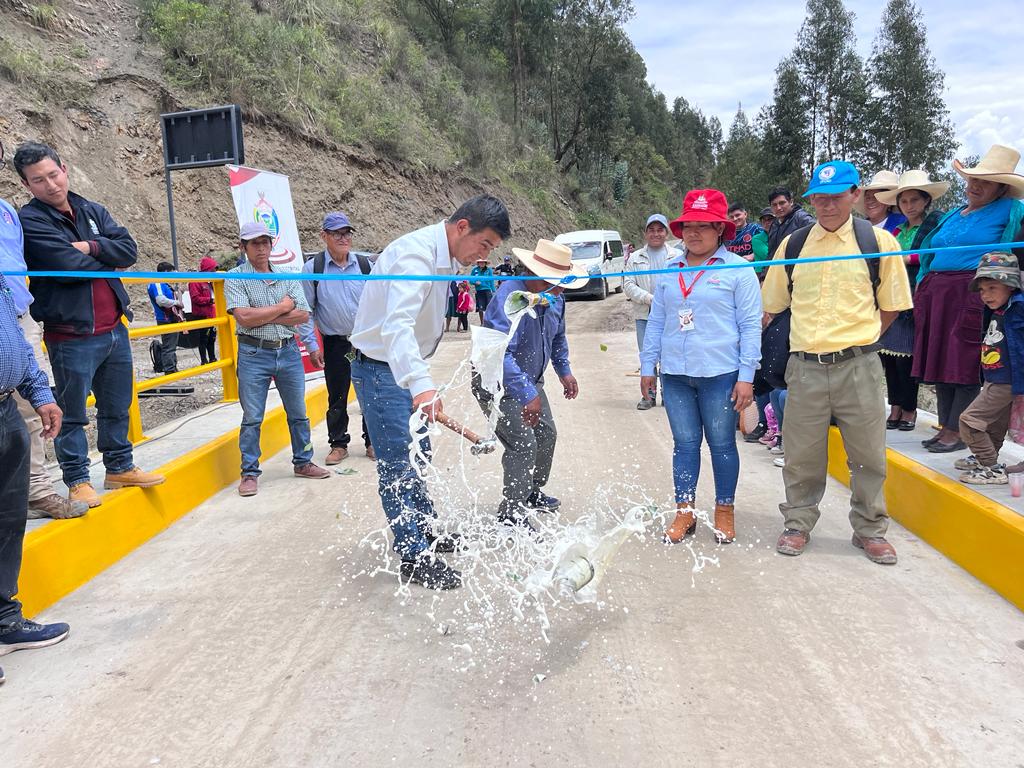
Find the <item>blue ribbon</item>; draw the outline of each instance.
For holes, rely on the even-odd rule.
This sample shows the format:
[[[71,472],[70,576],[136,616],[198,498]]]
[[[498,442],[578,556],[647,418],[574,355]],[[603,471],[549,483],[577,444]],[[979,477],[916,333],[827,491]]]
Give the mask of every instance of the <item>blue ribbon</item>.
[[[212,280],[268,280],[268,273],[278,279],[305,281],[361,280],[374,281],[462,282],[467,275],[385,275],[344,273],[318,274],[298,272],[249,273],[85,271],[70,271],[0,270],[1,275],[16,277],[51,277],[93,279],[103,279],[128,277],[151,280],[155,282],[208,282]],[[856,254],[769,260],[765,261],[666,268],[657,270],[628,271],[609,273],[597,273],[590,276],[604,278],[664,274],[674,274],[710,270],[780,266],[854,260],[878,257],[900,257],[922,252],[918,249],[893,251],[876,254]],[[927,249],[926,253],[952,252],[983,249],[1002,252],[1024,247],[1024,241],[983,245],[952,246]],[[576,276],[554,276],[548,277],[537,275],[538,279],[568,284],[580,278]],[[495,281],[504,279],[496,276]]]

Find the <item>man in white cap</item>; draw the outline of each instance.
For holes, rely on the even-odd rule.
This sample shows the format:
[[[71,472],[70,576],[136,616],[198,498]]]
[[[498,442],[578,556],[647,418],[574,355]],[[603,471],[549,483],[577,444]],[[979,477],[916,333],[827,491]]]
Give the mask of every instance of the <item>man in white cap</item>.
[[[668,222],[664,215],[657,213],[648,217],[645,229],[645,246],[633,252],[629,260],[629,272],[640,272],[664,269],[666,264],[680,256],[680,251],[666,244],[668,233]],[[657,275],[629,275],[624,279],[623,290],[633,307],[638,348],[642,350]],[[656,391],[652,391],[637,404],[637,410],[647,410],[655,405]]]
[[[565,301],[561,294],[567,288],[582,287],[588,280],[586,269],[572,263],[572,252],[569,247],[541,239],[533,251],[512,249],[529,275],[502,281],[485,315],[484,326],[507,334],[512,324],[505,311],[505,301],[513,291],[544,292],[546,302],[533,308],[534,316],[524,316],[505,352],[496,434],[503,446],[503,495],[498,514],[499,521],[533,531],[527,515],[532,511],[551,512],[560,506],[559,500],[542,492],[550,476],[556,441],[556,428],[544,385],[544,374],[550,362],[562,385],[565,399],[574,399],[578,394],[578,384],[570,369],[565,328]],[[494,396],[483,388],[479,375],[473,375],[473,392],[488,416],[494,407]]]
[[[310,426],[305,407],[305,376],[301,356],[294,338],[297,327],[308,322],[309,307],[298,281],[278,278],[270,259],[273,243],[272,234],[263,223],[247,222],[240,229],[240,248],[247,258],[244,263],[231,270],[229,274],[267,274],[267,279],[229,279],[225,281],[227,311],[233,315],[237,324],[239,397],[243,412],[239,438],[241,457],[241,478],[237,493],[242,496],[254,496],[258,491],[260,448],[260,435],[270,383],[274,381],[286,413],[293,454],[293,471],[296,476],[309,479],[326,479],[331,473],[312,462]]]
[[[436,514],[425,483],[410,462],[410,415],[417,410],[430,422],[444,412],[427,360],[434,354],[442,337],[450,281],[416,279],[422,276],[455,276],[460,266],[466,267],[485,257],[511,234],[508,211],[499,199],[481,194],[463,203],[448,219],[404,235],[387,246],[376,262],[374,275],[388,275],[394,279],[370,281],[364,288],[350,341],[355,350],[351,377],[376,455],[382,506],[394,536],[393,548],[401,558],[401,578],[434,590],[461,587],[461,575],[435,555],[456,550],[455,538],[435,528]],[[418,444],[425,454],[430,452],[429,440],[424,435]]]

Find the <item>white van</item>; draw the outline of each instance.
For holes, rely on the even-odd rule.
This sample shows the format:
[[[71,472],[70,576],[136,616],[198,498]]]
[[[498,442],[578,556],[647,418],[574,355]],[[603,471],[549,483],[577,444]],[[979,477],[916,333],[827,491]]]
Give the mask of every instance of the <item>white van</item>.
[[[611,273],[620,273],[624,271],[625,263],[622,240],[619,232],[607,230],[584,230],[560,234],[555,237],[555,243],[567,245],[571,248],[573,261],[583,265],[592,276],[584,286],[566,291],[566,295],[595,297],[603,300],[611,290],[619,294],[623,287],[623,277],[604,278],[599,276]]]

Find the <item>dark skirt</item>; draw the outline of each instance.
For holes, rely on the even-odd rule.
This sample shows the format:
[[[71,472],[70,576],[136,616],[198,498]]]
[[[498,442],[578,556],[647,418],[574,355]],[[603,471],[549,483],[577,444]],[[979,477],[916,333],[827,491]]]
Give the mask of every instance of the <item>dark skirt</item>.
[[[882,336],[879,342],[883,354],[909,356],[913,353],[915,336],[913,310],[905,310],[900,313]]]
[[[969,285],[974,276],[973,271],[954,271],[950,272],[931,272],[924,277],[914,296],[914,320],[915,328],[913,376],[925,384],[979,385],[980,381],[980,352],[984,306],[978,294],[969,290]]]

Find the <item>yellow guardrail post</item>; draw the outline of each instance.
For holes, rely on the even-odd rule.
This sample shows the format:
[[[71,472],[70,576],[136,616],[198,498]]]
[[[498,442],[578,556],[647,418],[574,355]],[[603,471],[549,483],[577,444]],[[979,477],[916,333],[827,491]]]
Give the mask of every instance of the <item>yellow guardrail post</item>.
[[[227,324],[219,326],[218,337],[219,356],[221,360],[230,360],[232,364],[221,369],[222,381],[223,401],[237,401],[239,397],[236,366],[237,362],[237,342],[233,317],[227,313],[224,286],[223,280],[217,280],[212,283],[214,291],[215,303],[217,316],[227,319]]]
[[[132,378],[132,400],[128,410],[129,421],[128,422],[128,440],[134,445],[148,439],[143,431],[138,394],[138,387],[133,369]]]

